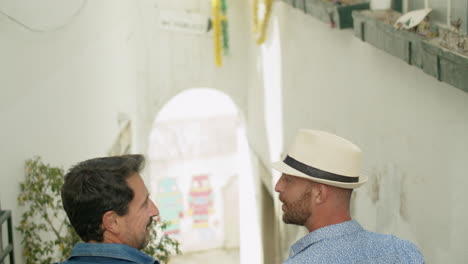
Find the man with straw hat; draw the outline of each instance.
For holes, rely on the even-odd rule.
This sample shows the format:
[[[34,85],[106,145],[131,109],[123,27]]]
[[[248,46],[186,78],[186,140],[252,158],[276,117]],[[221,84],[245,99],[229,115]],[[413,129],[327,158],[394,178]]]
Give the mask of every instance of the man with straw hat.
[[[282,203],[283,219],[284,223],[305,226],[310,233],[291,246],[289,258],[283,263],[288,264],[333,263],[424,263],[423,257],[416,246],[410,242],[391,235],[386,235],[367,231],[356,221],[351,219],[349,206],[352,190],[359,187],[367,182],[368,178],[360,174],[361,162],[361,152],[359,148],[347,140],[327,132],[303,129],[299,131],[284,160],[273,163],[273,168],[283,173],[275,187],[275,191],[279,193],[279,198]]]

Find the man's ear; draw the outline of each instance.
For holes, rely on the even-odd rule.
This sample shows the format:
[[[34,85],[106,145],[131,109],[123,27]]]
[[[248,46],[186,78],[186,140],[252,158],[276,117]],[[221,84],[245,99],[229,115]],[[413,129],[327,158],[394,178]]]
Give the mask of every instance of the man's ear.
[[[114,211],[108,211],[106,212],[105,212],[102,218],[102,222],[103,230],[115,234],[119,234],[120,232],[120,223],[118,214]]]
[[[316,192],[314,198],[316,203],[318,204],[322,204],[327,201],[329,193],[329,188],[324,184],[317,184],[316,187]]]

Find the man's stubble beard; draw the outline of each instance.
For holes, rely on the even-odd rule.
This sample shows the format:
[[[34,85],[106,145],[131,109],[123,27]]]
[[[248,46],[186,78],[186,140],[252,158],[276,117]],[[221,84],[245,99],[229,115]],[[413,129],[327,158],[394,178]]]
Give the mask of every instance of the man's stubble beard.
[[[297,225],[304,226],[311,214],[309,207],[309,204],[311,196],[311,191],[309,191],[304,193],[300,199],[296,201],[290,203],[284,202],[282,203],[286,206],[286,210],[283,212],[283,216],[282,218],[284,223]]]
[[[154,220],[152,219],[154,218],[150,218],[150,219],[146,227],[147,228],[143,239],[136,249],[141,250],[147,247],[149,243],[150,239],[152,226],[151,226]]]

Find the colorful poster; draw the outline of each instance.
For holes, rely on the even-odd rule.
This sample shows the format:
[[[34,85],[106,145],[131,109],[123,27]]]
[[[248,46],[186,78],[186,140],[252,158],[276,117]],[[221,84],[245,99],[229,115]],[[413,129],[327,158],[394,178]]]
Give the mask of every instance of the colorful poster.
[[[182,193],[180,192],[175,178],[164,178],[159,181],[157,189],[157,194],[156,198],[160,211],[161,220],[168,222],[167,228],[164,233],[167,234],[180,234],[180,221],[183,216],[183,208]]]
[[[213,194],[211,186],[209,180],[208,175],[198,175],[192,177],[191,186],[189,196],[189,215],[193,217],[193,221],[192,228],[209,228],[209,219],[212,214],[213,216]]]

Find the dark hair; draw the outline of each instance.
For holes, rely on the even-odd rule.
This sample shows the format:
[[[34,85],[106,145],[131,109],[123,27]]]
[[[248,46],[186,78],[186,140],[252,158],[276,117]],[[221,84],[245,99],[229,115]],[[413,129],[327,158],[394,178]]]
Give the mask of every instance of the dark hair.
[[[141,155],[125,155],[109,157],[97,158],[84,161],[71,168],[65,176],[64,183],[61,190],[62,202],[65,210],[72,226],[83,241],[87,242],[91,240],[99,242],[103,241],[102,217],[105,212],[110,211],[114,211],[119,215],[125,215],[128,210],[128,206],[134,195],[133,191],[127,184],[126,180],[132,175],[139,172],[143,169],[145,158]]]

